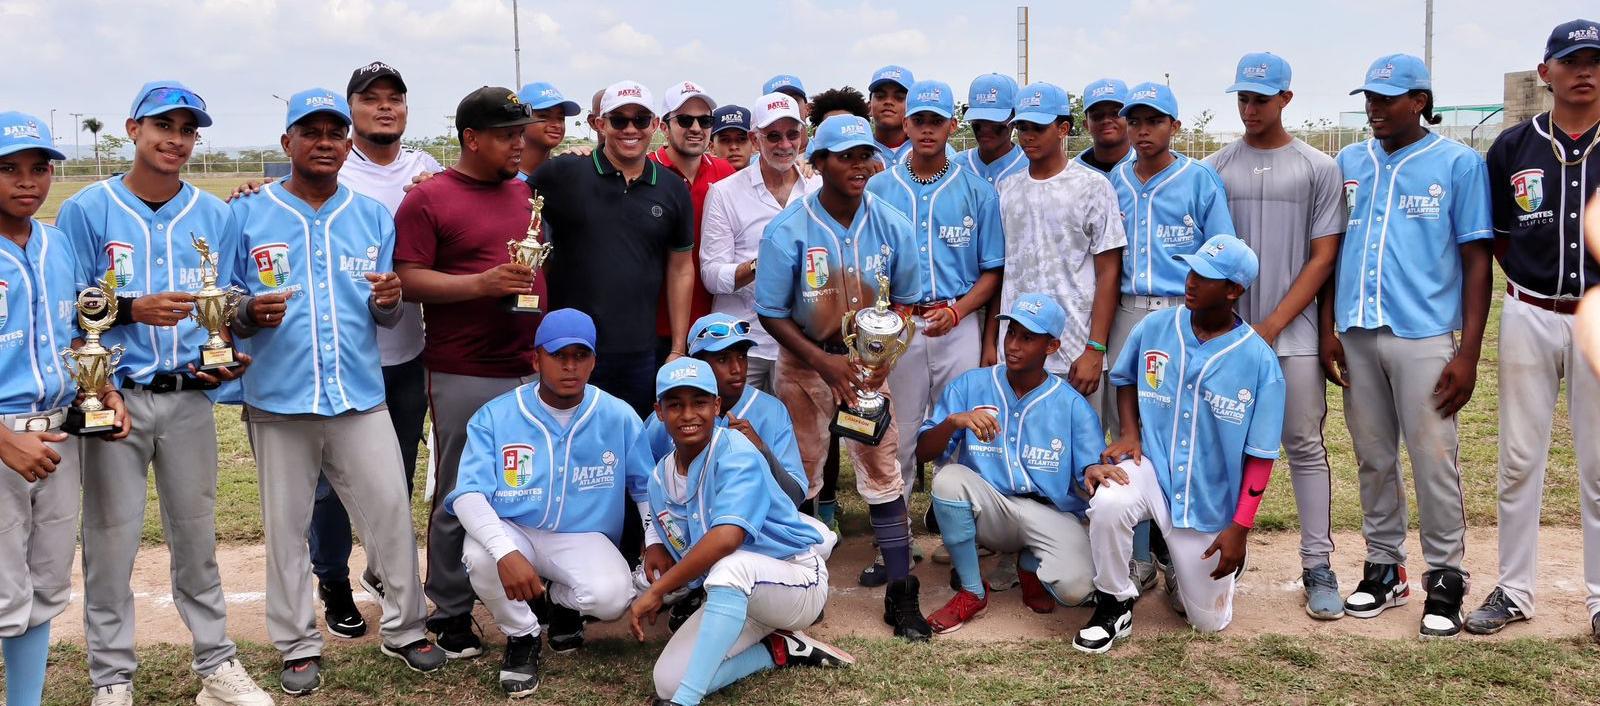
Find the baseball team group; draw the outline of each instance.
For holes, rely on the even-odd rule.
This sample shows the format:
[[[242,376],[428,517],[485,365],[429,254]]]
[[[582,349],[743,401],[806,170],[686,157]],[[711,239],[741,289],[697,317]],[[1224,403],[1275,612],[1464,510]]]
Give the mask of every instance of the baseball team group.
[[[1438,122],[1429,68],[1409,54],[1378,57],[1357,84],[1372,136],[1329,157],[1286,132],[1281,115],[1293,98],[1290,64],[1273,53],[1245,54],[1232,85],[1245,135],[1200,161],[1171,150],[1181,113],[1168,85],[1097,79],[1081,92],[1082,126],[1065,89],[988,74],[971,81],[962,114],[951,85],[887,65],[866,86],[807,93],[796,75],[775,75],[748,107],[719,102],[691,80],[657,92],[625,80],[595,93],[586,115],[599,145],[556,155],[580,106],[549,83],[471,91],[454,113],[460,160],[448,168],[404,143],[408,89],[398,70],[380,61],[355,69],[343,93],[314,87],[289,97],[281,143],[291,165],[286,179],[242,184],[226,202],[182,180],[182,171],[211,115],[194,89],[165,79],[140,87],[124,125],[135,155],[130,169],[71,195],[52,225],[36,220],[62,154],[36,116],[0,112],[0,564],[0,626],[7,704],[41,703],[52,622],[69,601],[75,552],[81,545],[86,653],[93,706],[135,704],[134,571],[152,472],[176,609],[192,636],[199,704],[270,705],[230,641],[216,552],[217,404],[238,405],[256,462],[265,545],[267,634],[282,656],[281,690],[303,696],[322,686],[324,638],[365,635],[353,581],[380,607],[381,652],[422,673],[486,651],[472,609],[481,603],[505,638],[497,683],[512,698],[539,687],[543,652],[581,650],[588,621],[626,621],[641,642],[659,615],[673,632],[654,666],[652,703],[692,706],[731,683],[776,667],[849,667],[853,656],[806,633],[827,606],[842,454],[866,506],[877,557],[857,581],[883,587],[884,623],[906,641],[952,632],[985,614],[992,592],[1016,588],[1030,610],[1093,606],[1072,646],[1099,654],[1131,635],[1133,602],[1156,591],[1199,632],[1226,629],[1249,535],[1277,458],[1285,457],[1298,511],[1305,608],[1311,619],[1372,618],[1411,599],[1404,445],[1420,521],[1424,638],[1493,633],[1534,616],[1540,506],[1554,414],[1564,380],[1576,447],[1589,627],[1600,637],[1600,387],[1574,326],[1579,300],[1600,278],[1585,205],[1600,182],[1600,28],[1576,19],[1553,30],[1537,67],[1554,107],[1501,133],[1485,156],[1427,129]],[[1457,414],[1473,395],[1492,296],[1499,296],[1499,572],[1475,609],[1469,605]],[[1331,564],[1331,473],[1323,436],[1328,382],[1338,387],[1357,462],[1366,561],[1346,594]],[[949,564],[952,599],[923,612],[908,500],[919,486],[932,496],[923,526],[943,541],[930,559]],[[233,363],[213,366],[195,290],[215,278],[236,306],[221,329]],[[413,475],[427,417],[432,493],[423,560],[412,521]],[[83,348],[101,340],[118,352],[102,389],[85,389]],[[70,433],[90,397],[115,418],[103,434]],[[978,145],[957,154],[948,141],[965,124]],[[1076,156],[1062,147],[1075,129],[1094,143]],[[364,547],[364,567],[351,571],[352,529]],[[543,254],[537,262],[514,256],[519,240]],[[1494,293],[1493,261],[1506,273],[1507,291]]]

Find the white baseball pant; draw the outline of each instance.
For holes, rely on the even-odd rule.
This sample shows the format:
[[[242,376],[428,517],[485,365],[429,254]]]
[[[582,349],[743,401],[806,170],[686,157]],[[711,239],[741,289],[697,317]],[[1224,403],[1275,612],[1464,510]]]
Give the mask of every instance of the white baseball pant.
[[[594,532],[573,533],[549,532],[529,528],[501,519],[504,532],[541,578],[550,581],[549,590],[550,601],[602,621],[616,620],[624,614],[636,594],[631,570],[617,548],[606,535]],[[507,636],[516,637],[540,634],[540,625],[529,602],[508,599],[500,579],[495,557],[469,533],[463,543],[463,557],[472,588]]]

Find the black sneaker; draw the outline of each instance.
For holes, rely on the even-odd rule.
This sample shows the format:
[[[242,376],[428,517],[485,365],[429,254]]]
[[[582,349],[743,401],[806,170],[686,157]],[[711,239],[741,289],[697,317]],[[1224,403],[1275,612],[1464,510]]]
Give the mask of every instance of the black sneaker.
[[[668,624],[669,630],[675,633],[705,602],[706,596],[704,588],[696,588],[683,598],[671,605],[669,609]]]
[[[537,689],[541,681],[540,670],[542,644],[538,634],[519,637],[508,637],[499,674],[499,684],[509,698],[520,698],[532,695]]]
[[[1465,576],[1458,571],[1447,569],[1425,572],[1424,581],[1427,591],[1419,635],[1424,638],[1448,638],[1457,636],[1462,628],[1461,606],[1467,589]]]
[[[774,665],[781,668],[798,666],[821,667],[848,667],[856,664],[856,659],[847,652],[798,631],[778,630],[768,635],[763,641],[772,657]]]
[[[1073,640],[1073,647],[1079,651],[1095,654],[1104,653],[1111,649],[1116,640],[1128,638],[1131,634],[1132,610],[1134,599],[1120,600],[1109,594],[1096,590],[1094,594],[1095,600],[1095,609],[1088,622],[1077,633]]]
[[[446,618],[442,618],[429,621],[428,629],[436,634],[436,644],[445,654],[448,659],[470,659],[483,655],[483,643],[474,631],[474,622],[470,614]]]
[[[436,671],[444,667],[447,660],[447,654],[433,643],[426,639],[419,639],[403,646],[393,647],[386,643],[382,644],[380,649],[383,654],[400,659],[412,670],[423,673],[428,673]]]
[[[1591,616],[1591,623],[1592,637],[1596,643],[1600,643],[1600,613]]]
[[[1364,563],[1363,577],[1352,594],[1345,599],[1346,613],[1358,618],[1374,618],[1388,608],[1405,605],[1408,601],[1410,590],[1404,565],[1369,562]]]
[[[894,636],[913,641],[925,641],[931,639],[932,630],[921,613],[919,601],[920,584],[916,576],[908,576],[904,579],[889,583],[885,593],[884,603],[885,607],[884,622],[894,628]]]
[[[858,585],[865,587],[876,587],[885,585],[888,581],[888,576],[886,566],[881,558],[877,558],[870,566],[862,570],[858,577]]]
[[[548,639],[550,648],[557,654],[564,654],[572,652],[583,647],[585,640],[585,625],[581,613],[550,601],[548,609]]]
[[[1509,598],[1501,587],[1496,586],[1479,607],[1467,616],[1465,626],[1467,631],[1474,634],[1488,635],[1497,633],[1513,622],[1524,621],[1529,619],[1523,611]]]
[[[310,694],[318,690],[321,684],[320,673],[320,657],[308,657],[285,661],[280,674],[280,684],[283,691],[287,694],[293,696],[300,696]]]
[[[346,581],[320,581],[318,587],[318,592],[324,606],[324,615],[329,631],[338,637],[349,639],[359,638],[367,632],[367,624],[353,601],[351,584]]]

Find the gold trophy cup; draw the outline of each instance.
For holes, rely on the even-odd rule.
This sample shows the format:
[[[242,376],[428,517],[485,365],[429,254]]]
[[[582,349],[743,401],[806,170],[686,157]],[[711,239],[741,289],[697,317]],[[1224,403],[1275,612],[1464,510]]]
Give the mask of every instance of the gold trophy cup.
[[[59,352],[66,370],[72,376],[82,398],[70,407],[62,430],[80,436],[99,436],[115,432],[117,415],[99,397],[107,384],[112,370],[119,362],[125,348],[120,344],[107,349],[100,342],[101,334],[112,326],[117,314],[117,301],[115,297],[115,275],[108,272],[97,286],[90,286],[78,294],[76,306],[80,328],[84,331],[84,343],[76,349],[66,348]]]
[[[218,287],[217,253],[212,252],[205,238],[191,233],[193,246],[200,256],[202,288],[195,293],[196,303],[190,317],[210,334],[200,347],[200,361],[199,370],[210,370],[234,366],[238,362],[234,348],[220,334],[231,323],[241,299],[237,291]]]
[[[507,246],[511,261],[534,270],[535,277],[553,250],[553,245],[541,242],[539,238],[542,224],[542,211],[544,199],[541,195],[528,199],[532,209],[530,223],[523,239],[519,241],[508,241]],[[540,296],[536,294],[517,294],[507,296],[504,305],[507,310],[514,313],[542,313]]]
[[[878,291],[876,301],[873,306],[844,314],[842,325],[845,346],[852,361],[874,372],[892,368],[907,348],[915,334],[915,326],[908,316],[893,311],[890,306],[888,278],[881,272],[877,274]],[[875,389],[859,394],[855,402],[840,407],[829,428],[836,434],[874,447],[880,443],[891,421],[891,409],[887,399]]]

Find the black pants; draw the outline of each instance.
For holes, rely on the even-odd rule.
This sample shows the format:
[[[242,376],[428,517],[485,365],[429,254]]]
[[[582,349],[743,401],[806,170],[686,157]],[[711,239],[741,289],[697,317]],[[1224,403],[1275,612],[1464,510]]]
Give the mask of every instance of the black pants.
[[[655,374],[658,368],[656,350],[633,353],[620,353],[602,352],[597,354],[596,365],[590,379],[592,385],[624,401],[643,419],[653,414]],[[624,522],[620,551],[631,567],[640,564],[644,534],[641,520],[631,499],[625,499]]]

